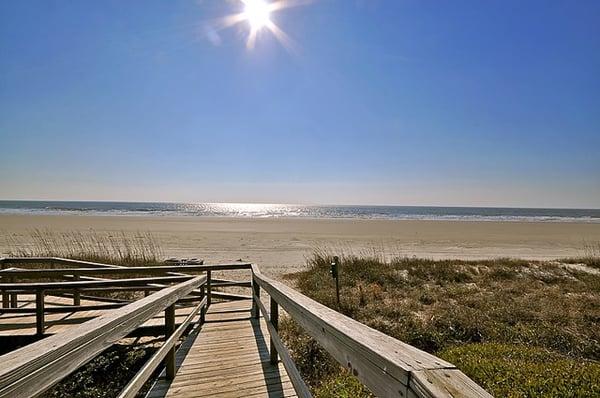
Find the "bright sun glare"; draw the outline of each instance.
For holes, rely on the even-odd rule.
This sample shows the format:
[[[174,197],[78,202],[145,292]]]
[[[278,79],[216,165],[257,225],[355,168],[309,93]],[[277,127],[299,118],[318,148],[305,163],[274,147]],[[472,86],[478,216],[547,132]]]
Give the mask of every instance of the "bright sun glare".
[[[244,16],[251,26],[252,30],[257,31],[269,24],[270,20],[270,8],[268,3],[263,0],[245,0]]]
[[[265,29],[272,33],[279,42],[289,51],[293,53],[297,53],[296,46],[293,40],[275,23],[271,19],[271,15],[276,12],[289,8],[308,4],[314,0],[239,0],[244,6],[243,10],[238,13],[228,15],[217,20],[212,28],[216,31],[230,27],[243,22],[248,23],[250,29],[247,38],[246,45],[248,49],[253,49],[260,31]]]

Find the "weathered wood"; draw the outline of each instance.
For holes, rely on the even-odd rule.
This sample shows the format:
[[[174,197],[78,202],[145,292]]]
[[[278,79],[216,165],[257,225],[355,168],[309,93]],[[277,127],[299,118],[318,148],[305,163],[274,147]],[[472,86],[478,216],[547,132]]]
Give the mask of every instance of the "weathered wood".
[[[76,306],[80,306],[81,302],[81,295],[79,290],[78,289],[73,292],[73,305]],[[74,275],[73,277],[75,281],[81,280],[80,279],[80,275]]]
[[[212,291],[211,296],[214,298],[216,298],[228,300],[251,300],[253,296],[232,293],[228,293],[222,292]]]
[[[270,306],[269,321],[273,328],[273,333],[270,333],[271,338],[270,341],[270,358],[272,365],[278,362],[277,348],[274,342],[274,338],[278,333],[278,324],[279,314],[278,305],[276,301],[271,297],[270,302]]]
[[[195,272],[200,273],[208,271],[237,270],[250,269],[252,264],[246,263],[216,264],[200,265],[160,266],[122,267],[118,266],[103,264],[83,262],[78,262],[84,265],[97,264],[93,267],[62,269],[40,269],[36,270],[24,269],[17,269],[3,270],[1,275],[8,276],[34,278],[60,277],[66,275],[71,275],[75,274],[82,275],[125,275],[138,274],[159,275],[171,272],[175,272],[182,276],[190,272]],[[38,263],[43,261],[37,260]],[[31,261],[23,261],[27,263]]]
[[[262,310],[269,332],[271,344],[271,350],[273,350],[273,345],[278,353],[294,387],[295,392],[302,398],[311,398],[312,396],[308,387],[305,383],[292,358],[287,348],[282,341],[278,334],[278,330],[276,329],[271,321],[271,314],[267,314],[266,310],[259,297],[255,295],[253,298],[258,307]],[[272,362],[272,357],[270,359]]]
[[[166,308],[165,313],[165,341],[168,341],[169,337],[174,334],[175,328],[175,308],[173,304]],[[174,344],[168,351],[166,355],[165,360],[166,374],[168,379],[173,379],[175,376],[175,349]]]
[[[182,344],[187,350],[181,357],[182,361],[178,369],[175,379],[169,382],[161,376],[146,397],[186,398],[197,397],[254,397],[269,398],[286,396],[295,397],[294,390],[284,366],[270,363],[268,348],[269,334],[266,322],[248,317],[250,302],[235,301],[233,302],[213,302],[206,315],[207,322],[191,340]]]
[[[118,398],[134,398],[147,380],[148,380],[154,371],[169,354],[177,342],[181,337],[194,318],[197,316],[198,312],[206,308],[206,298],[204,298],[201,303],[196,306],[177,329],[153,355],[144,365],[120,393]]]
[[[98,310],[104,310],[120,308],[129,303],[111,303],[107,304],[88,305],[70,306],[53,306],[49,307],[44,305],[42,309],[43,313],[71,313],[91,311]],[[29,307],[15,308],[11,308],[3,310],[4,313],[19,314],[38,313],[37,300],[36,301],[36,307],[34,308]]]
[[[259,319],[260,317],[260,311],[258,303],[260,303],[260,286],[254,275],[253,271],[252,278],[252,284],[253,296],[255,296],[254,301],[253,299],[252,313],[255,319]]]
[[[209,307],[210,307],[212,300],[212,289],[211,272],[212,271],[208,270],[206,272],[206,279],[207,277],[206,285],[207,305]]]
[[[5,289],[9,291],[34,291],[39,289],[50,290],[80,289],[86,288],[99,287],[139,286],[142,286],[148,283],[155,282],[180,282],[191,279],[193,276],[166,276],[162,277],[137,278],[106,280],[82,281],[56,282],[15,283],[0,283],[0,289]]]
[[[268,294],[339,362],[345,366],[379,397],[391,397],[406,396],[413,387],[409,385],[412,373],[424,370],[430,371],[456,369],[456,372],[450,373],[454,384],[475,384],[476,388],[459,394],[454,397],[491,397],[488,393],[469,379],[453,365],[436,357],[375,330],[335,311],[264,275],[255,266],[253,277]]]
[[[84,323],[74,328],[11,352],[0,357],[0,361],[3,365],[0,369],[0,397],[29,397],[40,393],[91,359],[100,352],[170,305],[186,295],[205,281],[205,277],[197,277],[160,291],[107,314]]]
[[[225,282],[217,282],[214,278],[213,280],[212,287],[251,287],[251,282],[227,281]]]
[[[38,290],[36,293],[36,335],[43,335],[45,329],[44,320],[45,292],[42,290]]]

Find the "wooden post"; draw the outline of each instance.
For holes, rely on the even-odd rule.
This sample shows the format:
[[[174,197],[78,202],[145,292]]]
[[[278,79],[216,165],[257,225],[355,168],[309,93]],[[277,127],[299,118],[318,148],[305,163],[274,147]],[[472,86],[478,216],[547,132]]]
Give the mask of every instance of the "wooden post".
[[[36,293],[36,332],[39,337],[44,334],[45,327],[44,322],[44,312],[45,308],[44,306],[45,292],[42,290],[37,290]]]
[[[150,290],[146,290],[148,289],[144,290],[144,297],[148,297],[150,294]]]
[[[4,289],[2,292],[2,307],[5,308],[9,308],[10,304],[9,303],[9,295]],[[2,263],[1,266],[2,269],[4,269],[6,264]]]
[[[75,289],[73,295],[73,305],[77,306],[81,305],[80,293],[79,289]],[[73,279],[76,281],[80,280],[80,278],[79,274],[75,274]]]
[[[279,313],[278,304],[272,296],[270,299],[270,321],[276,331],[278,331],[278,321]],[[270,364],[278,364],[278,355],[276,347],[274,341],[272,334],[270,340]]]
[[[173,304],[165,309],[165,341],[174,333],[175,329],[175,305]],[[174,379],[176,371],[175,366],[175,345],[168,351],[168,352],[165,358],[166,375],[167,379],[171,380]]]
[[[3,289],[2,298],[2,307],[5,308],[9,308],[9,294],[4,290]]]
[[[10,307],[15,308],[17,308],[17,301],[18,303],[17,293],[11,293],[10,296]],[[13,283],[15,282],[15,278],[9,278],[8,281],[9,283]]]
[[[205,317],[207,306],[207,305],[203,307],[202,306],[200,313],[200,323],[201,325],[205,323]],[[205,290],[205,285],[202,285],[200,289],[201,291],[201,299],[204,299],[205,295],[206,295]]]
[[[252,286],[253,292],[256,297],[253,298],[253,315],[255,319],[259,319],[260,317],[260,310],[258,304],[254,301],[256,300],[260,300],[260,287],[259,285],[253,277],[252,282]]]
[[[212,289],[211,286],[211,271],[209,270],[207,270],[207,279],[206,283],[207,297],[207,309],[211,304]]]

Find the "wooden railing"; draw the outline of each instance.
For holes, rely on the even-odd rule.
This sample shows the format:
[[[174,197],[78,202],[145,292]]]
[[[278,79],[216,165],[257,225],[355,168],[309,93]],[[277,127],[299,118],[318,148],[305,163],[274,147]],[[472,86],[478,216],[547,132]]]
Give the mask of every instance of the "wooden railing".
[[[310,391],[304,382],[278,332],[280,307],[323,347],[330,354],[379,397],[492,397],[487,392],[450,363],[368,327],[317,302],[289,287],[261,273],[256,265],[240,263],[227,264],[141,267],[124,267],[54,258],[0,259],[2,266],[52,261],[55,265],[71,265],[79,268],[31,270],[10,268],[0,272],[4,311],[8,312],[21,309],[11,308],[12,295],[35,291],[49,292],[75,290],[86,294],[96,289],[118,289],[159,290],[147,297],[131,303],[114,303],[115,311],[109,315],[102,316],[61,334],[55,335],[0,357],[4,366],[0,371],[0,397],[24,397],[39,393],[96,355],[102,350],[140,325],[152,316],[165,309],[166,317],[166,341],[122,391],[120,398],[133,397],[161,363],[166,362],[166,377],[174,377],[174,349],[177,342],[199,312],[203,322],[204,313],[213,298],[237,299],[252,298],[254,318],[264,317],[270,334],[270,358],[272,363],[282,362],[299,397],[311,397]],[[195,292],[200,296],[190,296],[194,300],[201,300],[175,331],[174,304],[177,300],[190,300],[182,297]],[[211,272],[219,270],[235,270],[250,269],[252,273],[252,283],[212,278]],[[232,287],[252,287],[252,297],[213,291],[213,287]],[[68,282],[14,283],[18,278],[65,278],[67,275],[74,279]],[[156,276],[106,280],[95,277],[108,275],[128,276],[151,275]],[[264,304],[261,290],[269,295],[269,311]],[[42,307],[41,313],[43,330],[43,297],[38,295],[37,305]],[[122,321],[124,326],[108,330]],[[198,278],[190,273],[206,273]],[[21,387],[24,392],[13,396]]]

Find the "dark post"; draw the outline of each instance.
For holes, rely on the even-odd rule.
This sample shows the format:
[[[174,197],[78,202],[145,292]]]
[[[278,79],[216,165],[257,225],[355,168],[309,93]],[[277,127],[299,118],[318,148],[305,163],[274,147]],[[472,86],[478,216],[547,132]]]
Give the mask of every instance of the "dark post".
[[[16,308],[17,306],[18,299],[17,297],[17,293],[11,293],[10,296],[10,305],[12,308]],[[15,278],[10,278],[8,281],[9,283],[13,283],[15,282]]]
[[[5,291],[7,290],[3,290],[2,297],[2,307],[5,308],[9,308],[9,294]]]
[[[45,312],[44,302],[45,292],[42,290],[37,290],[36,293],[36,333],[40,336],[44,334],[45,325],[44,324],[44,310]]]
[[[207,279],[206,283],[207,297],[207,309],[211,304],[212,292],[211,281],[211,271],[209,270],[207,270]]]
[[[75,306],[79,306],[81,304],[80,293],[79,289],[77,287],[74,291],[73,296],[73,303]],[[73,279],[76,281],[80,280],[80,278],[79,274],[75,274]]]
[[[272,296],[270,299],[270,321],[276,331],[278,331],[278,319],[279,315],[278,304]],[[278,354],[274,342],[272,334],[270,340],[270,364],[277,364],[278,360]]]
[[[260,300],[260,287],[257,282],[253,277],[252,281],[252,285],[253,293],[255,297],[253,297],[253,315],[255,319],[259,319],[260,317],[260,309],[257,302],[255,301]]]
[[[165,341],[174,333],[175,329],[175,305],[173,304],[165,309]],[[174,379],[176,371],[175,370],[175,344],[169,350],[165,358],[166,376],[170,380]]]
[[[339,258],[338,256],[334,256],[333,261],[331,264],[331,268],[330,272],[335,281],[336,293],[337,304],[339,305],[340,304],[339,283]]]
[[[4,289],[2,292],[2,307],[5,308],[9,308],[9,295]],[[1,269],[5,269],[5,265],[3,262],[1,265]]]
[[[207,304],[201,308],[200,313],[200,323],[201,325],[205,323],[205,317],[207,306]],[[201,297],[203,300],[206,294],[205,291],[205,287],[203,284],[200,289],[201,289]]]

